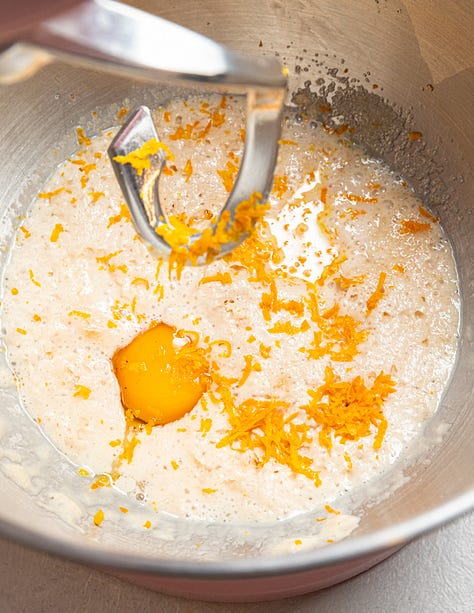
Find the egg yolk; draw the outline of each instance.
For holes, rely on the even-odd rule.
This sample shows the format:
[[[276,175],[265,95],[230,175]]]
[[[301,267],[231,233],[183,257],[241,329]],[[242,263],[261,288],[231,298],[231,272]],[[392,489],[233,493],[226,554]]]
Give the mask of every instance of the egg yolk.
[[[122,402],[125,408],[131,411],[134,417],[152,425],[166,424],[182,417],[194,407],[207,388],[209,364],[202,349],[197,347],[197,341],[187,338],[184,333],[177,333],[176,328],[163,323],[159,323],[137,336],[126,346],[116,352],[112,359],[113,368],[120,387]]]

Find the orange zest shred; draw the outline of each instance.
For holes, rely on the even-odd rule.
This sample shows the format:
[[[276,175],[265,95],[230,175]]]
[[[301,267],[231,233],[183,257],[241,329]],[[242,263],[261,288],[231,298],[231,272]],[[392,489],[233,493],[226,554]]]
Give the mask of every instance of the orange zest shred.
[[[241,202],[236,208],[233,220],[229,211],[224,211],[215,226],[207,228],[199,234],[195,228],[189,225],[184,214],[170,216],[167,224],[160,225],[156,230],[157,234],[164,237],[172,249],[169,258],[169,274],[175,269],[178,279],[184,266],[188,262],[195,265],[201,257],[205,258],[206,262],[210,262],[220,253],[222,245],[239,240],[248,234],[269,208],[269,204],[261,202],[261,195],[255,191],[249,199]]]
[[[435,223],[439,222],[439,218],[434,216],[426,209],[422,206],[420,205],[418,208],[419,213],[424,217],[428,219],[432,222]]]
[[[305,306],[303,300],[293,300],[295,299],[288,300],[278,299],[274,301],[273,308],[274,312],[285,311],[294,315],[301,317],[304,315]]]
[[[225,258],[232,265],[237,265],[246,269],[249,276],[248,281],[260,283],[265,286],[273,286],[275,275],[269,268],[269,263],[278,263],[278,253],[275,247],[275,243],[273,237],[264,237],[258,228],[266,228],[265,221],[261,219],[261,223],[251,235]],[[272,292],[276,292],[276,288],[271,287]]]
[[[84,130],[82,127],[77,127],[76,130],[77,138],[79,146],[84,145],[89,146],[91,143],[91,139],[85,135]]]
[[[338,194],[351,202],[360,203],[365,203],[374,204],[378,203],[378,198],[376,197],[363,196],[351,193],[345,193],[341,194]]]
[[[104,511],[100,509],[95,513],[93,520],[94,524],[98,527],[103,523],[104,519]]]
[[[102,266],[99,266],[99,270],[108,270],[111,274],[118,270],[125,274],[127,272],[128,268],[126,264],[114,264],[109,261],[123,252],[119,250],[114,252],[101,256],[96,257],[96,262]]]
[[[60,235],[64,230],[62,224],[58,223],[54,226],[50,238],[50,242],[57,242],[58,239]]]
[[[222,284],[232,284],[233,280],[229,272],[219,272],[214,275],[210,276],[202,277],[199,282],[199,285],[215,282],[218,282]]]
[[[149,281],[146,279],[141,277],[137,277],[132,280],[132,285],[142,285],[148,290],[150,286]]]
[[[320,276],[317,282],[320,286],[324,285],[325,281],[330,277],[334,275],[339,269],[342,264],[347,260],[347,256],[343,255],[339,255],[334,258],[329,264],[324,267]]]
[[[211,122],[213,127],[218,127],[224,123],[225,121],[225,114],[216,109],[212,114],[212,118]]]
[[[422,223],[415,220],[402,220],[401,223],[400,234],[416,233],[430,229],[430,223]]]
[[[328,188],[325,186],[324,185],[321,189],[320,198],[321,202],[325,205],[327,204],[327,198]]]
[[[75,397],[80,397],[86,400],[88,399],[91,393],[91,389],[85,386],[78,384],[75,387],[75,391],[73,395]]]
[[[58,195],[64,191],[65,191],[65,187],[61,187],[53,191],[47,192],[42,192],[38,194],[38,198],[41,199],[49,199]]]
[[[96,169],[97,167],[95,163],[90,163],[82,166],[78,169],[85,175],[88,175],[91,171]]]
[[[360,275],[350,278],[348,278],[342,275],[334,278],[334,282],[343,290],[346,290],[353,286],[363,283],[365,279],[366,275]]]
[[[185,139],[183,140],[191,139],[193,134],[194,128],[198,126],[200,122],[196,121],[192,124],[187,124],[183,129],[183,126],[179,126],[174,133],[169,136],[170,140],[176,140]]]
[[[245,362],[245,366],[242,373],[241,377],[238,383],[238,387],[242,387],[249,377],[252,372],[261,372],[262,368],[259,362],[254,361],[253,356],[249,355],[245,355],[244,358]]]
[[[335,128],[330,127],[323,123],[322,126],[325,131],[330,134],[342,135],[344,133],[350,128],[347,124],[342,124],[339,126]]]
[[[347,207],[344,211],[340,213],[340,217],[343,218],[347,216],[349,216],[351,220],[355,220],[358,216],[367,214],[366,210],[360,209],[355,209],[351,207]]]
[[[289,467],[292,471],[303,475],[313,481],[317,487],[321,484],[319,473],[311,468],[312,460],[301,453],[302,448],[313,441],[308,435],[309,425],[295,422],[296,414],[287,417],[284,412],[291,405],[287,402],[280,401],[274,398],[261,400],[251,398],[236,406],[225,406],[228,412],[231,429],[217,444],[218,448],[228,445],[233,449],[240,452],[254,451],[256,456],[256,462],[258,466],[263,466],[272,459],[278,463]]]
[[[212,419],[210,418],[202,418],[200,423],[200,427],[199,431],[202,433],[203,437],[209,432],[212,426]]]
[[[321,428],[320,444],[330,450],[333,444],[333,437],[337,437],[343,445],[348,440],[354,441],[371,435],[374,427],[376,433],[372,447],[376,450],[380,448],[388,425],[382,409],[384,402],[389,395],[395,391],[395,384],[391,377],[381,372],[375,377],[372,387],[366,387],[363,377],[357,376],[349,381],[343,381],[337,377],[331,367],[327,366],[325,370],[325,382],[315,390],[307,390],[311,399],[309,404],[301,407]]]
[[[275,322],[271,328],[268,328],[268,332],[274,334],[284,334],[293,335],[305,332],[310,329],[310,325],[307,320],[304,320],[300,326],[297,326],[288,321],[279,321]]]
[[[187,159],[187,160],[183,169],[183,173],[185,176],[185,181],[188,182],[193,172],[193,167],[190,159]]]
[[[126,460],[129,465],[132,461],[134,452],[137,445],[140,444],[140,440],[135,436],[133,436],[124,440],[122,452],[119,457],[119,460]]]
[[[94,191],[90,191],[88,194],[91,198],[92,203],[95,204],[100,198],[105,196],[105,192]]]
[[[72,316],[79,317],[85,319],[87,319],[91,317],[92,316],[88,313],[83,311],[75,310],[70,310],[72,311],[68,312],[68,316]]]
[[[284,193],[288,191],[288,177],[285,175],[280,176],[279,174],[274,177],[274,182],[272,192],[274,194],[280,199]]]
[[[217,340],[215,341],[214,341],[209,344],[209,348],[213,347],[215,345],[223,348],[223,349],[222,353],[218,354],[218,357],[227,358],[229,358],[232,354],[232,346],[230,342],[226,340]]]
[[[378,303],[384,295],[385,291],[384,284],[387,276],[385,272],[380,272],[379,279],[375,290],[368,299],[366,305],[367,309],[365,310],[367,315],[375,309]]]
[[[192,124],[187,124],[183,127],[182,125],[178,126],[174,133],[169,136],[169,140],[201,140],[206,138],[212,126],[216,127],[219,123],[220,119],[216,114],[204,127],[200,128],[201,124],[199,120],[194,121]]]
[[[149,169],[151,165],[150,157],[158,154],[159,151],[164,151],[167,159],[174,161],[174,156],[167,145],[159,141],[155,138],[152,138],[144,143],[141,147],[133,151],[126,155],[118,155],[113,158],[115,161],[121,164],[129,164],[136,170],[138,175],[141,176],[144,170]]]
[[[221,179],[225,189],[228,193],[232,190],[238,170],[238,166],[233,162],[228,160],[226,163],[225,169],[219,170],[216,171]]]
[[[118,214],[114,216],[109,217],[109,222],[107,226],[107,228],[109,228],[113,225],[123,220],[126,221],[130,222],[131,220],[129,210],[126,204],[122,203],[120,205],[120,210]]]
[[[260,307],[265,320],[269,321],[271,318],[270,312],[277,312],[278,308],[278,294],[276,284],[274,279],[271,279],[268,284],[269,293],[265,292],[262,293],[261,298]]]
[[[312,315],[312,320],[318,324],[318,330],[313,331],[313,339],[310,346],[299,349],[311,359],[319,359],[327,355],[334,361],[347,362],[351,361],[359,352],[358,346],[368,338],[368,331],[358,329],[361,323],[348,314],[340,314],[340,306],[336,303],[324,312],[320,313],[317,298],[314,292],[309,292],[307,299]]]
[[[33,271],[30,268],[29,272],[29,276],[32,283],[38,287],[41,287],[41,283],[39,282],[35,279]]]

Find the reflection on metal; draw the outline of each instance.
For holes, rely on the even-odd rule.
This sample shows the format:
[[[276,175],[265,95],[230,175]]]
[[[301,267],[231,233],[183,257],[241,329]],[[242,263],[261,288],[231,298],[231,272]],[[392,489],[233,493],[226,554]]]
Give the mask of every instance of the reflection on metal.
[[[161,206],[159,195],[159,179],[165,163],[165,158],[162,150],[150,158],[152,168],[140,174],[129,164],[121,164],[114,160],[115,156],[126,155],[138,149],[152,139],[159,140],[149,109],[145,107],[139,107],[130,116],[111,144],[109,150],[109,155],[115,172],[128,206],[137,232],[149,245],[160,253],[169,253],[171,249],[167,241],[155,231],[158,227],[167,223],[166,216]],[[247,97],[247,118],[245,147],[240,170],[232,190],[218,218],[212,227],[214,231],[224,211],[230,211],[230,222],[232,222],[236,208],[241,202],[249,200],[257,191],[265,201],[272,186],[274,169],[278,151],[278,141],[281,130],[281,117],[283,105],[284,90],[270,91],[265,90],[260,92],[250,91]],[[246,238],[248,234],[242,234],[238,240],[222,244],[217,258],[231,251]],[[202,264],[206,263],[206,256],[202,255],[197,263]],[[201,233],[196,233],[190,240],[195,241],[201,237]]]
[[[271,188],[278,149],[286,81],[279,62],[274,58],[251,58],[236,53],[202,35],[158,17],[112,0],[89,0],[42,22],[22,37],[27,44],[16,44],[0,56],[0,84],[7,84],[29,76],[55,56],[70,62],[144,80],[184,83],[194,82],[216,91],[247,93],[247,119],[245,148],[240,170],[233,188],[221,212],[230,211],[232,217],[237,205],[258,193],[265,199]],[[157,135],[149,111],[143,106],[134,113],[115,139],[110,149],[112,162],[138,232],[152,247],[169,253],[170,245],[155,232],[157,226],[167,222],[159,201],[158,182],[164,161],[162,155],[157,155],[151,172],[140,178],[130,165],[121,166],[112,160],[114,156],[129,153]],[[223,244],[219,255],[228,254],[239,242]],[[147,203],[143,198],[144,192],[148,193]]]

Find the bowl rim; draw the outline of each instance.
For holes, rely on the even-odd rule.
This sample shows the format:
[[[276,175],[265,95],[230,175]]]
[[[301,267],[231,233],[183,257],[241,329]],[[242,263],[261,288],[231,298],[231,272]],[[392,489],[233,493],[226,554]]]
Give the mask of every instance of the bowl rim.
[[[366,556],[374,556],[384,551],[391,553],[410,541],[439,527],[469,512],[474,510],[474,487],[466,492],[445,503],[412,518],[366,535],[350,537],[329,545],[311,550],[280,555],[217,561],[195,561],[159,559],[135,554],[125,554],[85,544],[67,544],[60,538],[43,535],[39,532],[28,529],[0,518],[0,536],[37,551],[52,554],[64,559],[89,565],[109,571],[133,571],[133,573],[200,580],[219,579],[233,580],[302,573],[347,562]]]

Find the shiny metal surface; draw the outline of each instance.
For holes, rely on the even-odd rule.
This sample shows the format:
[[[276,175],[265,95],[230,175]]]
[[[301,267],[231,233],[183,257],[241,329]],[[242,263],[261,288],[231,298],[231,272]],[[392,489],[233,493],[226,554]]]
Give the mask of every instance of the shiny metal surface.
[[[457,260],[463,306],[458,363],[437,416],[429,423],[420,454],[412,449],[359,508],[363,519],[359,528],[350,538],[325,548],[288,556],[232,557],[229,551],[222,558],[207,562],[192,556],[169,559],[155,546],[130,541],[111,530],[107,540],[97,542],[57,521],[32,498],[2,474],[1,481],[4,503],[1,511],[0,528],[3,534],[42,549],[121,572],[150,587],[206,598],[217,592],[236,599],[288,596],[335,583],[372,565],[414,537],[474,508],[474,410],[474,291],[473,138],[472,97],[474,82],[474,62],[471,35],[474,25],[474,10],[470,0],[451,1],[449,8],[426,1],[396,0],[383,2],[342,0],[292,1],[267,0],[238,3],[185,0],[179,3],[142,1],[136,4],[207,35],[239,51],[278,54],[291,71],[290,90],[297,90],[309,79],[315,92],[318,79],[331,83],[327,68],[354,79],[335,101],[353,123],[354,135],[406,176],[439,216],[451,240]],[[74,150],[74,142],[63,139],[94,110],[101,112],[101,119],[91,123],[90,131],[111,124],[114,106],[125,100],[148,103],[153,93],[125,79],[105,76],[59,64],[46,67],[29,81],[0,88],[1,154],[4,161],[0,181],[5,225],[14,221],[11,213],[24,211],[36,189],[52,168],[46,156],[61,141],[63,153]],[[384,123],[381,138],[358,127],[382,118]],[[224,534],[213,536],[212,525],[208,532],[209,545],[217,548],[226,542]],[[424,136],[413,144],[405,135],[414,128]],[[273,529],[262,527],[254,539],[264,541]]]
[[[80,2],[80,0],[51,0],[38,2],[37,0],[2,0],[0,3],[0,45],[7,43],[29,29],[37,23],[59,12],[68,8],[72,5]]]
[[[230,224],[234,219],[236,206],[254,197],[260,202],[266,199],[271,188],[277,155],[286,84],[280,63],[274,58],[249,57],[235,53],[212,40],[184,27],[112,0],[87,0],[71,8],[67,7],[46,19],[32,24],[29,30],[19,33],[22,42],[7,49],[0,59],[0,83],[8,84],[31,76],[56,56],[80,66],[91,67],[144,80],[185,83],[189,81],[229,91],[247,94],[247,117],[245,146],[242,161],[237,178],[216,222],[212,227],[213,233],[222,223],[222,214],[230,212]],[[156,233],[157,227],[168,224],[159,199],[159,180],[164,161],[163,155],[158,153],[155,167],[144,177],[139,176],[131,166],[117,164],[111,159],[137,231],[153,250],[167,255],[172,249],[165,238]],[[156,136],[150,114],[140,111],[133,117],[133,125],[125,126],[111,147],[116,155],[125,155]],[[220,245],[220,251],[211,257],[221,257],[229,253],[247,237],[249,233],[242,233],[239,239]],[[197,264],[205,264],[212,255],[198,257]],[[198,233],[190,239],[192,243],[203,235]]]
[[[159,194],[159,181],[165,162],[165,157],[161,149],[154,157],[149,170],[140,174],[129,164],[123,164],[115,161],[115,156],[124,156],[141,147],[151,139],[159,140],[150,111],[147,107],[142,106],[132,113],[112,142],[109,148],[109,155],[117,178],[129,208],[133,222],[138,233],[147,244],[159,254],[170,254],[171,247],[164,237],[156,233],[156,229],[169,223],[161,205]],[[264,93],[252,91],[247,97],[247,118],[245,143],[243,157],[239,172],[234,185],[215,223],[210,227],[213,233],[222,225],[223,214],[227,212],[230,216],[229,221],[225,222],[225,227],[230,226],[235,218],[237,207],[243,202],[255,199],[256,203],[265,202],[273,184],[273,176],[278,150],[278,140],[281,133],[281,124],[283,111],[284,89]],[[199,256],[193,263],[203,265],[208,263],[210,257],[219,258],[229,253],[248,237],[249,232],[242,232],[237,240],[232,240],[219,245],[219,251]],[[190,240],[190,244],[201,237],[203,233],[195,233]]]
[[[197,81],[205,83],[220,84],[230,87],[285,88],[286,82],[279,62],[274,58],[248,57],[234,53],[205,36],[154,15],[112,0],[87,0],[75,6],[36,24],[29,30],[21,35],[21,41],[48,51],[55,55],[82,66],[87,65],[123,75],[150,80],[177,81]],[[24,53],[31,53],[31,49],[27,46]]]
[[[474,537],[474,515],[461,518],[437,531],[412,542],[390,558],[368,571],[343,583],[321,591],[278,601],[245,604],[198,602],[154,592],[122,581],[90,568],[26,549],[10,542],[0,541],[0,586],[3,606],[8,611],[52,611],[63,610],[66,601],[70,611],[108,611],[113,608],[114,613],[128,613],[137,609],[142,613],[256,613],[344,613],[350,608],[351,613],[449,613],[472,613],[472,588],[474,580],[474,553],[471,548]]]

